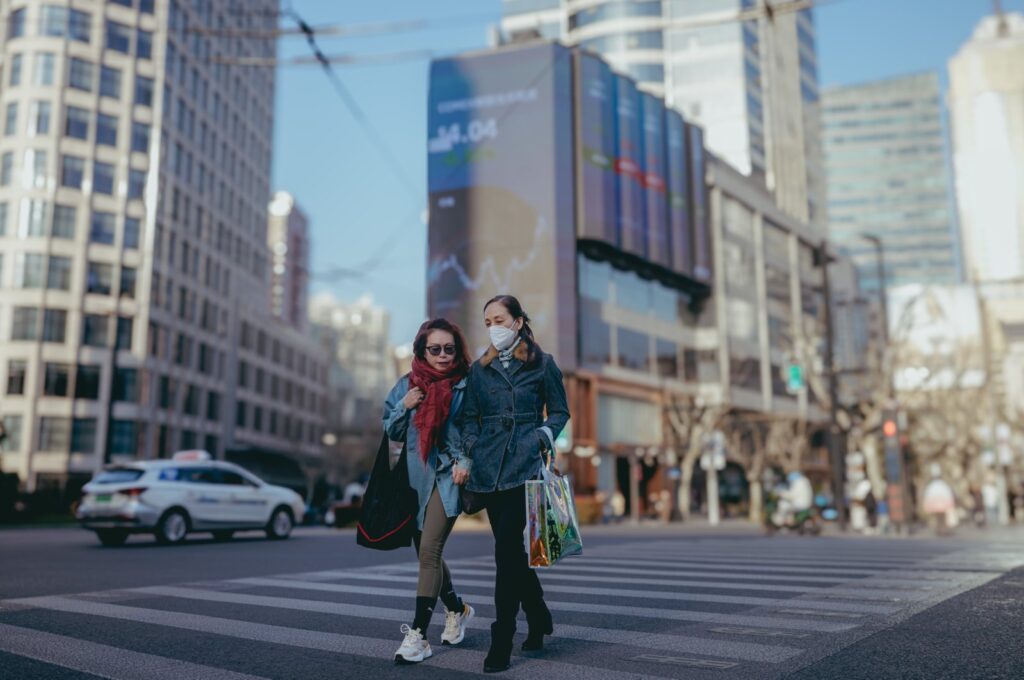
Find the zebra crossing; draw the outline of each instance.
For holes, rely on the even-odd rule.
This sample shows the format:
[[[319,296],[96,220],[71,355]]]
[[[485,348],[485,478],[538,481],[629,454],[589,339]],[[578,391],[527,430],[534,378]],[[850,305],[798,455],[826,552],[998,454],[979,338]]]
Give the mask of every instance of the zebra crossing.
[[[1024,564],[1024,550],[1013,544],[778,537],[771,539],[638,540],[595,547],[540,574],[557,629],[542,655],[518,655],[506,677],[596,680],[635,678],[779,678],[862,638]],[[393,677],[405,675],[458,677],[481,674],[493,612],[493,557],[483,556],[449,560],[457,590],[478,610],[462,646],[442,648],[437,640],[443,623],[439,614],[427,636],[434,641],[434,657],[413,669],[393,667],[390,660],[401,639],[397,628],[409,618],[415,591],[417,565],[413,562],[140,587],[0,601],[0,677],[4,654],[24,657],[69,671],[118,680]]]

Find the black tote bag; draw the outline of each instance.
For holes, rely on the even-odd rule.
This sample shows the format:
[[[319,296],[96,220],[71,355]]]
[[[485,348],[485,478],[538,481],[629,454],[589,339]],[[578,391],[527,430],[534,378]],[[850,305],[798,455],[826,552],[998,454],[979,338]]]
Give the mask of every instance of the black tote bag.
[[[418,495],[410,486],[406,460],[407,452],[404,445],[398,462],[392,471],[389,464],[389,440],[385,435],[381,443],[362,502],[356,534],[357,543],[362,546],[378,550],[392,550],[412,545],[413,534],[417,529]]]

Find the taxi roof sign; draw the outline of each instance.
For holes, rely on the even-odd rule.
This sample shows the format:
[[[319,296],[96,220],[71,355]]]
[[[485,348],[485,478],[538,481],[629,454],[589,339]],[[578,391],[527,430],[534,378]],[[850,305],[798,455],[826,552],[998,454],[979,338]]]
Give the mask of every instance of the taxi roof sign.
[[[204,450],[195,449],[193,450],[187,450],[179,451],[173,454],[172,459],[178,461],[208,461],[213,459],[210,453]]]

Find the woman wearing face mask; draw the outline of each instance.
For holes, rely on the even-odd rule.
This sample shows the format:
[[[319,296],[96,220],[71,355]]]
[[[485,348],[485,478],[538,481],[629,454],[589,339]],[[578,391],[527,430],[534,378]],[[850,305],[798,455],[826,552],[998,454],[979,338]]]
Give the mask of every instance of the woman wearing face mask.
[[[470,361],[464,336],[458,326],[444,319],[435,319],[422,324],[414,341],[412,371],[398,381],[387,397],[384,409],[384,427],[390,439],[405,442],[410,485],[417,493],[419,501],[418,532],[414,540],[420,562],[415,613],[411,626],[403,624],[404,641],[395,654],[395,662],[401,664],[417,663],[433,655],[425,635],[437,600],[442,599],[447,611],[445,629],[441,636],[442,644],[457,645],[463,640],[466,625],[474,614],[473,608],[464,604],[455,592],[450,572],[442,557],[443,548],[461,510],[458,487],[468,479],[468,469],[461,456],[461,438],[455,422],[462,407],[464,391]]]
[[[463,450],[470,476],[466,489],[480,495],[495,539],[495,597],[496,619],[491,628],[491,645],[484,663],[484,672],[498,672],[508,669],[520,604],[527,617],[529,632],[522,647],[526,652],[543,649],[543,635],[553,633],[552,617],[543,599],[543,592],[536,574],[530,569],[524,545],[525,511],[525,482],[537,476],[547,455],[554,451],[554,440],[570,418],[561,372],[550,355],[544,353],[535,341],[526,313],[515,296],[501,295],[490,300],[484,307],[484,319],[492,343],[483,356],[471,366],[462,414]]]

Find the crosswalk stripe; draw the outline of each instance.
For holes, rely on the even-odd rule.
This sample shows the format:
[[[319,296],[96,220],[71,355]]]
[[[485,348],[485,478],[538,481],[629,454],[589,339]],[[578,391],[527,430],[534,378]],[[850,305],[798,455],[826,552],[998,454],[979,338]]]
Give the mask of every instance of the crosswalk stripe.
[[[663,591],[649,591],[625,589],[594,588],[554,585],[544,585],[544,591],[565,594],[624,598],[629,600],[646,599],[766,606],[783,606],[797,603],[804,608],[875,614],[887,614],[895,612],[897,607],[839,602],[828,602],[791,598],[772,598]],[[235,580],[231,582],[251,585],[328,592],[359,594],[387,597],[413,597],[413,590],[385,588],[270,578],[254,577]],[[459,588],[477,588],[488,591],[493,590],[493,583],[489,581],[476,581],[461,579],[457,584]],[[415,582],[415,578],[380,574],[378,580],[392,581]]]
[[[180,680],[185,677],[191,680],[267,680],[261,677],[193,663],[172,658],[133,651],[33,629],[9,625],[0,623],[0,651],[6,652],[45,663],[114,680]]]
[[[625,608],[621,606],[559,601],[546,597],[545,602],[550,609],[597,614],[613,614],[632,617],[691,622],[735,624],[756,627],[771,627],[795,630],[807,630],[819,632],[842,632],[856,626],[843,624],[834,625],[815,620],[802,620],[785,617],[733,614],[724,614],[715,612],[632,606]],[[360,587],[347,589],[331,588],[331,584],[318,584],[309,582],[274,579],[242,579],[231,582],[242,585],[273,587],[294,588],[326,592],[353,592],[378,596],[410,598],[414,591],[404,590]],[[327,586],[320,589],[319,585]]]
[[[555,629],[555,637],[633,646],[647,649],[671,651],[753,661],[777,663],[802,653],[800,649],[790,647],[745,643],[734,643],[680,635],[668,635],[629,630],[596,628],[558,623]],[[131,589],[131,592],[203,601],[258,606],[400,622],[410,618],[410,610],[374,607],[344,603],[266,596],[175,587],[154,586]],[[467,626],[472,629],[490,630],[489,622],[475,617]]]
[[[920,564],[922,560],[881,560],[836,558],[795,556],[791,557],[742,554],[737,555],[706,553],[694,550],[677,552],[673,551],[664,551],[636,550],[628,552],[630,556],[641,560],[650,559],[679,559],[694,561],[719,563],[725,561],[735,564],[756,564],[808,566],[821,565],[836,565],[844,568],[849,567],[872,569],[883,569],[904,567]],[[618,551],[592,551],[585,554],[589,556],[613,556],[623,554]]]
[[[870,599],[871,595],[890,597],[909,597],[906,591],[895,589],[883,589],[868,591],[864,589],[847,589],[839,586],[831,587],[753,583],[737,583],[723,580],[703,581],[672,579],[651,579],[638,577],[635,572],[628,572],[628,579],[623,576],[588,576],[561,570],[544,571],[540,578],[542,582],[565,580],[583,583],[615,583],[620,584],[626,581],[631,585],[672,586],[682,588],[701,588],[715,590],[729,590],[810,593],[820,596],[842,594],[854,599]],[[337,570],[302,580],[319,581],[327,581],[337,579],[404,581],[413,583],[416,577]],[[457,585],[463,577],[470,576],[493,577],[493,570],[457,568],[453,570],[453,578]]]
[[[395,641],[359,636],[287,627],[193,614],[77,600],[70,598],[45,596],[15,600],[17,602],[48,610],[89,615],[207,633],[227,637],[385,660],[392,659],[396,646]],[[663,677],[555,661],[517,657],[505,677],[529,680],[542,676],[570,680],[667,680]],[[431,667],[468,672],[480,672],[485,653],[464,649],[446,647],[438,649],[428,663]]]

